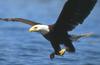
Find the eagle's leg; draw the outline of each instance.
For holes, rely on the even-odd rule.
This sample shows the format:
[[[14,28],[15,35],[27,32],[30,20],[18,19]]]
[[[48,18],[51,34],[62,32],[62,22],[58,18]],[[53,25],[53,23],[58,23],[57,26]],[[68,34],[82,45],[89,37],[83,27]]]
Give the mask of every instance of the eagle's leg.
[[[52,46],[54,49],[54,53],[53,51],[50,55],[51,60],[52,59],[56,56],[54,55],[63,56],[66,50],[66,48],[61,49],[60,44],[58,44],[62,42],[58,41],[54,40],[55,41],[51,41]]]
[[[66,37],[63,41],[64,44],[66,48],[66,51],[74,53],[72,52],[75,52],[75,48],[72,43],[72,41],[68,38]]]
[[[55,55],[63,55],[63,51],[61,51],[61,48],[59,44],[61,42],[57,40],[52,40],[51,42],[53,49],[54,47],[54,52],[50,54],[50,58],[53,59]]]

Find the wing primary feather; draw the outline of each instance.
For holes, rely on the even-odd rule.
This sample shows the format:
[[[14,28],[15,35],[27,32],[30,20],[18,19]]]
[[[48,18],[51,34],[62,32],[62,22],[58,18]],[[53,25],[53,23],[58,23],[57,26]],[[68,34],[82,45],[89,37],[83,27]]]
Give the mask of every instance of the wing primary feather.
[[[20,22],[31,25],[32,26],[36,25],[37,24],[41,24],[30,20],[19,18],[0,18],[0,20],[5,21],[9,21],[16,22]]]
[[[70,31],[74,29],[78,24],[82,24],[85,19],[91,12],[97,1],[98,0],[68,0],[65,4],[61,12],[60,17],[59,15],[57,22],[54,24],[55,26],[56,31],[58,28],[58,32],[60,28],[60,32],[62,29],[66,31]]]

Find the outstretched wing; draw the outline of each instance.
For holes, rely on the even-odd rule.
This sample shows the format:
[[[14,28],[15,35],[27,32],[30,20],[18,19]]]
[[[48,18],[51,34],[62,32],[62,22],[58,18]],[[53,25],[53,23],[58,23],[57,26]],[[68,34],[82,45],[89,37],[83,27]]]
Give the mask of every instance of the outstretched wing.
[[[39,23],[25,19],[19,18],[0,18],[0,20],[5,21],[9,21],[16,22],[20,22],[31,25],[32,26],[36,25],[37,24],[41,24]]]
[[[65,30],[66,31],[70,31],[75,28],[78,24],[82,24],[85,18],[88,16],[95,5],[97,1],[98,0],[68,0],[65,4],[63,9],[57,21],[54,25],[56,27],[54,27],[56,31],[61,31]]]

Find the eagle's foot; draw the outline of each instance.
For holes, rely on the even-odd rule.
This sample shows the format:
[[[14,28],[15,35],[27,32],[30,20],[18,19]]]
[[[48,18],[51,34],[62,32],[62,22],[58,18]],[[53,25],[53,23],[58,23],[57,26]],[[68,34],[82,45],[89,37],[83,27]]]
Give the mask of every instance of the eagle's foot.
[[[66,50],[65,48],[64,48],[60,50],[58,55],[62,56],[62,54],[63,56]]]
[[[63,56],[66,50],[66,48],[61,49],[58,53],[56,53],[54,52],[50,54],[50,59],[54,59],[53,58],[56,56],[54,55]]]
[[[55,56],[55,52],[54,52],[50,54],[50,59],[53,59]]]

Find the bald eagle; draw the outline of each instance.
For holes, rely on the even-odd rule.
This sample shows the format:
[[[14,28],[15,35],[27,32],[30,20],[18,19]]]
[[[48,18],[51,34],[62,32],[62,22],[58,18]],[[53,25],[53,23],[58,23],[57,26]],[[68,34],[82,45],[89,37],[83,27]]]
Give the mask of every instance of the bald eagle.
[[[82,24],[85,19],[90,13],[95,5],[97,1],[98,0],[68,0],[65,4],[61,12],[61,13],[58,18],[56,22],[56,23],[50,25],[46,25],[32,21],[20,18],[0,18],[0,20],[5,21],[21,22],[24,23],[28,24],[32,26],[29,30],[31,32],[39,32],[49,41],[50,41],[52,46],[54,50],[54,52],[50,54],[50,57],[51,59],[54,58],[54,55],[58,55],[62,56],[65,52],[66,51],[71,52],[75,52],[75,49],[72,43],[72,39],[71,41],[70,36],[68,33],[68,32],[73,30],[78,24]],[[61,49],[60,44],[64,44],[65,48]]]

